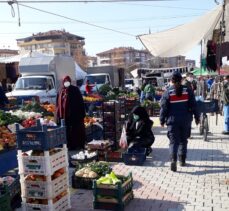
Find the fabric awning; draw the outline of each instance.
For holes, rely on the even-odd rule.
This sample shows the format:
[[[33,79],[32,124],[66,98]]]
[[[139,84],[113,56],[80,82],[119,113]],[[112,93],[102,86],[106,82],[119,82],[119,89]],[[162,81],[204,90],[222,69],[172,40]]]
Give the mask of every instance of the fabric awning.
[[[209,71],[206,69],[202,68],[199,68],[195,69],[191,72],[196,76],[211,76],[218,75],[218,72]]]
[[[213,32],[213,31],[220,19],[222,12],[222,6],[217,6],[217,8],[213,10],[191,22],[168,30],[156,33],[138,36],[143,44],[149,51],[153,56],[166,57],[170,57],[182,55],[186,54],[187,52],[200,43],[200,41]]]

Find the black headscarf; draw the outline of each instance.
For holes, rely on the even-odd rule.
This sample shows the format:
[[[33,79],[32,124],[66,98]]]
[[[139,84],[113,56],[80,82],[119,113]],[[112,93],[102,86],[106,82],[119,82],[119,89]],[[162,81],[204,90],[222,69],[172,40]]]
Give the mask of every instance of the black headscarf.
[[[142,121],[148,124],[153,124],[153,121],[151,121],[147,112],[148,111],[144,110],[146,109],[140,106],[136,106],[136,108],[135,106],[131,112],[130,117],[131,121],[133,118],[133,114],[138,115],[139,117],[139,121]]]
[[[174,85],[176,96],[178,96],[178,97],[182,95],[182,91],[183,89],[181,84],[182,78],[182,77],[180,73],[181,72],[175,71],[174,71],[172,75],[172,79],[171,77],[172,82]]]

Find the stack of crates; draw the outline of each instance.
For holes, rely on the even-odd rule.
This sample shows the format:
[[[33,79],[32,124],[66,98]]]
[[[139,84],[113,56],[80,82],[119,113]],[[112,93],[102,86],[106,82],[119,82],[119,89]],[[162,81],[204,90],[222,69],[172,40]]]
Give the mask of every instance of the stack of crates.
[[[93,181],[93,192],[94,198],[93,203],[94,209],[113,210],[124,210],[126,205],[130,202],[133,198],[134,197],[132,187],[133,189],[133,182],[132,173],[128,173],[130,174],[126,177],[124,176],[118,176],[116,177],[122,181],[114,185],[97,184],[96,180]]]
[[[120,121],[120,105],[118,101],[108,101],[103,103],[103,125],[104,137],[105,141],[106,139],[110,140],[114,142],[114,146],[113,149],[116,149],[118,145],[117,142],[120,138],[122,129],[122,125]]]
[[[41,210],[44,211],[64,211],[70,209],[69,177],[68,170],[68,160],[66,142],[66,130],[63,119],[60,127],[49,127],[45,125],[41,126],[40,122],[37,120],[37,126],[25,129],[19,129],[19,125],[16,125],[16,130],[18,154],[18,162],[21,188],[22,204],[23,211]]]

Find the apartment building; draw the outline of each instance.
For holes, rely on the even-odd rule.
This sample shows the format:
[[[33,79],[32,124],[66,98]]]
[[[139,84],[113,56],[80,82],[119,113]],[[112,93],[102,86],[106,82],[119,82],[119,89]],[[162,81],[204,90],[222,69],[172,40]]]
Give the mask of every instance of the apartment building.
[[[151,57],[151,56],[149,52],[145,50],[138,50],[131,47],[118,47],[120,48],[115,48],[96,54],[97,58],[98,66],[111,65],[127,68],[131,66],[131,65],[135,65],[137,63],[144,63],[148,61]]]
[[[17,50],[5,49],[0,49],[0,58],[10,57],[13,56],[18,55],[18,51]]]
[[[45,54],[52,55],[65,55],[72,56],[76,61],[78,63],[83,66],[83,63],[86,63],[86,58],[84,46],[85,44],[85,38],[77,35],[72,34],[63,30],[50,30],[52,31],[45,32],[41,32],[25,38],[17,39],[17,45],[19,46],[20,50],[20,54],[24,54],[35,51],[38,52]]]

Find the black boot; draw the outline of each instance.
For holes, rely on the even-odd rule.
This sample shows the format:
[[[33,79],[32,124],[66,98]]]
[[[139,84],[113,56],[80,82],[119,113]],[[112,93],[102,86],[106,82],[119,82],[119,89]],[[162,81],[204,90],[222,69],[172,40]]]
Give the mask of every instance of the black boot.
[[[171,164],[170,168],[171,166],[171,171],[176,172],[177,170],[177,162],[176,161],[172,161]]]
[[[152,151],[152,148],[150,147],[148,147],[146,151],[146,156],[149,156]]]
[[[174,155],[172,155],[171,158],[171,162],[170,167],[171,171],[176,172],[177,170],[177,157]]]
[[[179,162],[180,166],[184,167],[185,165],[186,167],[186,161],[185,163],[186,159],[186,156],[184,155],[179,155]]]

